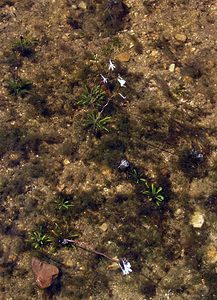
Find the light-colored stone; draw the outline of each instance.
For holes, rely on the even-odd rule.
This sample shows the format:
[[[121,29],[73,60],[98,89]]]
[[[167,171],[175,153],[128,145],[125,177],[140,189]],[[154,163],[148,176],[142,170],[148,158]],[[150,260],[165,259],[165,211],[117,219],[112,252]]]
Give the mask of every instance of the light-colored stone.
[[[183,217],[184,213],[184,211],[180,208],[179,208],[175,211],[174,216],[178,219],[180,219],[180,217]]]
[[[64,165],[66,165],[70,164],[70,161],[68,159],[64,159]]]
[[[100,229],[104,232],[106,232],[108,229],[108,224],[107,223],[103,223],[100,227]]]
[[[87,8],[87,4],[83,1],[81,1],[78,6],[80,9],[86,10]]]
[[[150,54],[151,56],[152,57],[158,58],[157,57],[159,56],[159,52],[157,50],[153,50],[153,52],[152,50]]]
[[[173,73],[175,70],[175,64],[174,63],[169,66],[169,71]]]
[[[179,33],[175,35],[175,39],[180,42],[186,42],[187,38],[188,37],[184,34],[181,34]]]
[[[196,228],[201,228],[204,222],[204,218],[203,214],[199,211],[196,211],[191,218],[191,222],[190,222],[193,227]]]
[[[20,160],[21,158],[21,154],[18,152],[12,152],[9,157],[9,159],[15,161],[16,160]]]
[[[175,212],[176,215],[180,215],[183,211],[182,209],[178,208]]]
[[[206,255],[206,261],[211,264],[213,264],[217,262],[217,247],[213,246],[215,245],[211,245],[207,248]]]
[[[122,62],[128,62],[130,59],[130,53],[128,52],[122,52],[124,53],[117,54],[114,58],[119,61]]]

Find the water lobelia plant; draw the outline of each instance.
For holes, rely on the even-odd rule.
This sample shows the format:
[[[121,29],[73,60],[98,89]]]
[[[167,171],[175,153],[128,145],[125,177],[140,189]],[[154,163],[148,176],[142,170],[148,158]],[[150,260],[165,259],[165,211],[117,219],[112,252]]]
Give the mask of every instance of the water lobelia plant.
[[[9,91],[9,93],[15,96],[19,96],[23,97],[30,93],[30,91],[32,87],[32,83],[29,81],[25,79],[18,78],[14,78],[7,81],[7,87]]]
[[[15,52],[17,52],[21,55],[25,57],[29,57],[34,54],[34,48],[37,43],[37,41],[36,40],[32,40],[25,38],[22,36],[20,36],[20,38],[14,42],[12,46],[12,50]]]
[[[92,88],[87,86],[84,87],[84,90],[77,102],[78,105],[83,106],[88,106],[92,104],[93,105],[97,107],[99,107],[106,98],[106,94],[105,92],[100,85],[97,85],[93,87]]]
[[[71,209],[69,208],[73,206],[74,205],[70,204],[70,201],[60,196],[61,197],[59,197],[55,200],[56,208],[61,211],[65,211]]]
[[[126,80],[119,75],[121,74],[116,75],[111,73],[116,69],[116,65],[112,62],[111,58],[109,61],[107,74],[100,73],[101,66],[96,54],[93,61],[97,64],[97,68],[99,71],[99,77],[101,77],[100,84],[96,84],[91,87],[85,86],[85,88],[79,99],[77,100],[77,104],[84,107],[90,107],[91,111],[87,115],[87,117],[84,125],[88,128],[88,127],[93,129],[96,135],[101,134],[102,131],[110,132],[107,127],[108,123],[112,121],[112,117],[105,114],[106,109],[108,109],[111,102],[117,96],[123,98],[121,99],[126,99],[126,96],[122,94],[122,90],[126,88]]]
[[[30,234],[30,241],[33,248],[36,249],[43,247],[47,245],[52,242],[51,236],[50,238],[46,233],[45,234],[41,228],[38,230],[34,231],[31,233]]]
[[[141,182],[139,181],[144,181],[146,180],[141,177],[142,175],[134,168],[130,168],[128,172],[128,178],[132,180],[134,182],[138,184],[139,183]]]
[[[153,183],[149,184],[145,179],[139,179],[145,183],[145,189],[142,193],[146,196],[148,200],[154,203],[155,205],[160,206],[161,204],[165,199],[165,198],[162,193],[163,191],[162,187],[158,187]]]
[[[109,132],[109,129],[107,128],[107,124],[111,121],[112,117],[110,116],[103,117],[99,114],[101,113],[91,112],[93,113],[89,113],[88,116],[86,124],[87,127],[92,127],[95,132],[100,131],[104,131]]]

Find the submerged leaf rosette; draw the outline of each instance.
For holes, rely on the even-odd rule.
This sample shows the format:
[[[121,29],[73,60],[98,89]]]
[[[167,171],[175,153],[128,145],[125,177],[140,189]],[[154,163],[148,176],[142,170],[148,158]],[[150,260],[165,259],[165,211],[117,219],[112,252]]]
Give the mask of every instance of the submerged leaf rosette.
[[[163,191],[162,187],[158,187],[153,183],[150,184],[145,180],[142,179],[140,180],[145,182],[145,186],[146,188],[142,193],[146,196],[148,200],[154,203],[155,205],[160,206],[161,204],[165,199],[165,198],[162,193]]]
[[[30,235],[30,240],[33,247],[33,248],[37,249],[43,247],[47,245],[51,242],[52,242],[52,240],[48,235],[44,233],[40,230],[36,231],[33,231]]]

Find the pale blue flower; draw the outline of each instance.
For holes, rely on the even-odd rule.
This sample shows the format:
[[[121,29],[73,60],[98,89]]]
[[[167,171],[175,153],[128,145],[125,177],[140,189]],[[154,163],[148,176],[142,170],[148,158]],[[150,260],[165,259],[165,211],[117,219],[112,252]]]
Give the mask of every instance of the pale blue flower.
[[[125,171],[126,170],[130,167],[130,163],[125,159],[122,159],[120,162],[119,166],[118,167],[121,171]]]
[[[67,239],[60,239],[59,242],[63,245],[65,245],[69,243],[70,241]]]
[[[108,82],[108,78],[104,77],[101,73],[100,75],[102,78],[103,83],[107,83]]]
[[[126,81],[119,75],[117,79],[120,84],[121,87],[127,87],[125,85]]]
[[[122,258],[121,260],[120,258],[120,262],[119,265],[124,275],[128,275],[131,271],[132,273],[131,265],[127,260],[126,258]]]

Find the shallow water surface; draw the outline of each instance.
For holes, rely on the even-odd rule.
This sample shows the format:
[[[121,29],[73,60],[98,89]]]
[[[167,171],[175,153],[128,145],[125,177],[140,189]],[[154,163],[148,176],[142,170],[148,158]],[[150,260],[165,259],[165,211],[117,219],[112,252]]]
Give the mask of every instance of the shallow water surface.
[[[118,0],[82,1],[74,0],[33,1],[0,0],[0,25],[2,49],[0,53],[1,74],[0,147],[0,233],[2,242],[0,248],[0,299],[13,300],[25,299],[142,300],[217,299],[216,278],[217,246],[216,225],[216,172],[217,168],[216,135],[216,44],[216,2],[211,0],[198,1],[158,0],[146,1]],[[59,275],[48,288],[42,289],[32,269],[31,261],[34,257],[59,268]],[[48,273],[44,272],[45,280],[49,279]]]

